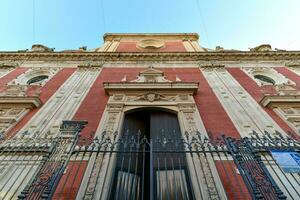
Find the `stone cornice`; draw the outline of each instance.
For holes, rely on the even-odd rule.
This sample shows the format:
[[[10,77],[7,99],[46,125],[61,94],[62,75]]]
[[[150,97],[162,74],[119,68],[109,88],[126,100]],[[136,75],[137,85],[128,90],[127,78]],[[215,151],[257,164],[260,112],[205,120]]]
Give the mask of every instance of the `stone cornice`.
[[[31,97],[13,96],[1,96],[0,99],[0,105],[8,106],[12,105],[13,107],[18,106],[23,108],[27,108],[31,109],[40,107],[42,104],[42,103],[39,97]]]
[[[110,41],[116,39],[116,38],[119,39],[123,38],[124,39],[136,39],[138,40],[148,38],[167,39],[187,39],[196,41],[199,39],[199,35],[196,33],[125,33],[127,34],[121,33],[105,33],[103,37],[104,41]]]
[[[300,51],[279,51],[259,52],[239,51],[234,52],[168,52],[133,52],[129,53],[121,52],[78,52],[74,53],[70,52],[0,52],[0,61],[10,60],[17,61],[92,61],[98,62],[123,61],[196,61],[250,61],[273,61],[280,60],[284,61],[295,60],[300,60]]]
[[[260,102],[260,104],[264,107],[274,108],[282,106],[300,106],[300,95],[265,95]]]
[[[108,95],[112,94],[113,92],[126,91],[167,91],[171,92],[182,91],[190,91],[193,95],[197,92],[199,84],[197,83],[174,82],[172,83],[168,82],[160,83],[147,83],[149,82],[143,83],[134,82],[118,83],[111,83],[105,82],[104,84],[103,82],[104,88],[105,90]]]

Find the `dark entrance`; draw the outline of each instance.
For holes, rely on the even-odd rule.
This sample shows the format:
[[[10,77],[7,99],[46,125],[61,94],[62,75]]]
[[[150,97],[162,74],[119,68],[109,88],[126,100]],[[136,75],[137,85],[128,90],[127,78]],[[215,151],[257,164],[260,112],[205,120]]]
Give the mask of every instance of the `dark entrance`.
[[[125,116],[121,138],[121,142],[118,148],[116,168],[115,167],[114,178],[111,194],[111,199],[193,199],[189,174],[187,168],[187,164],[183,146],[176,145],[176,139],[182,143],[181,137],[181,133],[176,113],[175,114],[158,110],[143,110],[126,114]],[[171,139],[173,142],[169,142]]]

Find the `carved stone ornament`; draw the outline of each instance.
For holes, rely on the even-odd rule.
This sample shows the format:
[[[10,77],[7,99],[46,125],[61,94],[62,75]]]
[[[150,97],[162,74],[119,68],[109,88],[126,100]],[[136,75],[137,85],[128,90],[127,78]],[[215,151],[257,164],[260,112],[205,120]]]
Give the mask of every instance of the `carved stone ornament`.
[[[26,96],[26,94],[27,86],[23,85],[8,85],[5,91],[1,94],[0,95],[1,96]]]
[[[135,101],[147,101],[151,102],[158,101],[175,101],[177,97],[176,95],[174,96],[166,96],[158,93],[154,93],[150,92],[151,93],[146,93],[141,95],[135,96],[128,96],[126,99],[126,101],[130,102]],[[180,101],[179,97],[178,98]]]
[[[300,91],[299,91],[292,86],[288,85],[277,85],[275,88],[279,96],[280,95],[300,95]]]
[[[154,39],[146,39],[142,40],[137,43],[137,47],[144,49],[155,50],[155,49],[159,49],[163,47],[164,47],[165,44],[164,43],[162,40]]]
[[[267,77],[274,82],[274,85],[296,85],[293,82],[274,69],[269,67],[244,67],[241,69],[252,78],[259,86],[268,85],[273,85],[273,84],[263,81],[257,77],[262,76]]]
[[[214,61],[208,61],[210,62],[206,61],[203,61],[198,63],[199,67],[204,68],[224,68],[225,66],[226,65],[220,62]]]
[[[270,44],[263,44],[256,47],[252,48],[250,48],[250,51],[259,52],[272,51],[272,48]]]
[[[33,45],[32,46],[31,51],[34,52],[53,52],[54,50],[54,48],[50,48],[40,44],[35,44]]]
[[[147,69],[140,72],[137,79],[128,82],[126,76],[119,82],[105,82],[103,83],[106,93],[110,96],[117,94],[124,93],[131,91],[144,91],[148,91],[149,93],[153,93],[153,91],[168,91],[174,93],[182,92],[183,91],[195,94],[198,90],[199,83],[195,82],[182,82],[179,77],[176,77],[176,80],[174,81],[167,80],[164,75],[164,72],[156,69],[155,70],[152,66]]]
[[[16,62],[10,61],[12,62],[5,62],[1,63],[0,61],[0,68],[15,68],[19,66],[19,64],[20,63]]]
[[[155,100],[156,96],[157,95],[153,93],[149,93],[145,95],[145,97],[148,101],[153,102]]]
[[[160,82],[158,83],[165,82],[172,82],[169,80],[165,79],[164,73],[162,71],[154,69],[153,66],[150,66],[149,68],[145,70],[140,72],[138,78],[136,80],[130,81],[133,82]]]
[[[297,68],[300,67],[300,60],[292,60],[294,61],[289,61],[285,62],[285,66],[289,67],[293,67]]]

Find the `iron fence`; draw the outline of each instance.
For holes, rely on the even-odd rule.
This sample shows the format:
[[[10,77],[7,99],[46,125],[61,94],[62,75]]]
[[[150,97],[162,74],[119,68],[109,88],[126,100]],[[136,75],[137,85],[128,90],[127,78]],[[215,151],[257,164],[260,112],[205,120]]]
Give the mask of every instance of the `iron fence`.
[[[210,140],[199,132],[187,133],[181,138],[176,138],[172,133],[162,134],[155,138],[149,138],[138,133],[134,134],[103,133],[90,142],[78,141],[72,131],[78,132],[82,128],[64,130],[63,137],[55,139],[12,139],[0,144],[0,191],[1,199],[11,199],[15,198],[24,199],[223,199],[227,198],[236,199],[300,199],[300,173],[285,173],[271,155],[270,151],[276,150],[300,152],[300,144],[297,140],[278,134],[270,134],[266,132],[263,137],[254,132],[248,138],[236,139],[224,136],[218,139]]]

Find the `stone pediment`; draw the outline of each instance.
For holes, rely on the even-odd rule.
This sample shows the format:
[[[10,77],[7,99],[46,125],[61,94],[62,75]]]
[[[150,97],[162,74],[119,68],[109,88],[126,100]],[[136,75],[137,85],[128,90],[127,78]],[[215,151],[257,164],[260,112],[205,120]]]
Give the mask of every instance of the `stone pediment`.
[[[130,82],[170,82],[172,81],[166,79],[164,75],[164,72],[161,71],[153,68],[154,67],[149,67],[149,68],[140,72],[138,78]]]
[[[193,94],[197,92],[199,83],[193,82],[182,82],[177,76],[175,81],[171,81],[166,79],[163,72],[152,67],[147,69],[140,72],[138,78],[132,81],[127,81],[126,76],[119,82],[107,82],[103,83],[106,93],[110,95],[114,93],[122,92],[143,91],[159,91],[180,92],[185,92]]]
[[[265,107],[269,107],[274,108],[281,106],[288,106],[286,105],[293,106],[300,106],[300,93],[294,86],[290,85],[278,85],[275,87],[277,94],[272,95],[268,94],[264,95],[264,96],[260,102],[261,105]]]
[[[5,91],[1,93],[0,94],[0,105],[7,105],[5,106],[13,105],[17,105],[26,108],[30,108],[30,109],[39,107],[43,104],[42,103],[39,97],[39,94],[35,94],[34,96],[29,96],[26,94],[27,86],[21,85],[8,85]]]

